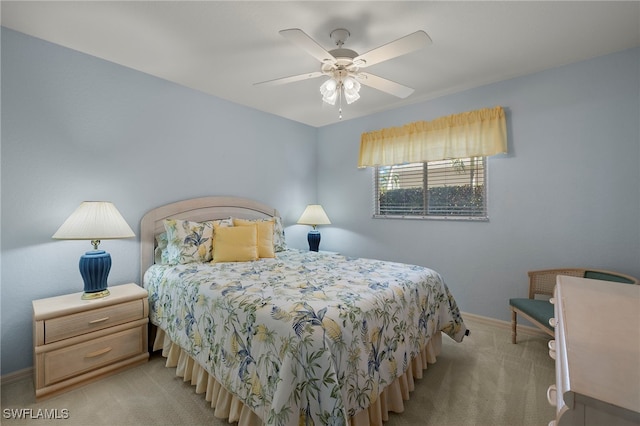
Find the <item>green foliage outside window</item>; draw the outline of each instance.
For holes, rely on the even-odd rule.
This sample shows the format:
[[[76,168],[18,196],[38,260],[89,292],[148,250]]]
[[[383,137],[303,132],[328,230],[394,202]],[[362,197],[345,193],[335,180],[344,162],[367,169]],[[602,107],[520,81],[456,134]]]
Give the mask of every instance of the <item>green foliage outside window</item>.
[[[406,188],[386,190],[379,195],[380,215],[427,215],[450,216],[484,216],[484,186],[461,185],[430,188],[427,193],[427,210],[425,204],[424,190],[420,188]]]

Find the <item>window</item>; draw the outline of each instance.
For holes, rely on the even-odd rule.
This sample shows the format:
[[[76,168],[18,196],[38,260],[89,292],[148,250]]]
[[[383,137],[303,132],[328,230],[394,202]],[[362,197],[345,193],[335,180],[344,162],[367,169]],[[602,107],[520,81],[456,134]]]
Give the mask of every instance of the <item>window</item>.
[[[507,136],[505,110],[498,106],[441,117],[431,121],[420,121],[363,133],[361,137],[358,168],[373,167],[375,171],[374,217],[395,218],[409,218],[487,220],[486,157],[507,152]]]
[[[465,158],[375,167],[375,208],[374,217],[393,218],[419,218],[487,220],[486,195],[486,156]]]

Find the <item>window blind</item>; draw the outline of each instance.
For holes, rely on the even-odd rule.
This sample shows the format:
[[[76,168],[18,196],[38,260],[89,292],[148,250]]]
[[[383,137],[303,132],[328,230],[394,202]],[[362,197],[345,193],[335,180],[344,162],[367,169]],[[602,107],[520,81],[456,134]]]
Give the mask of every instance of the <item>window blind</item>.
[[[420,217],[429,218],[434,217],[487,219],[486,200],[486,163],[484,157],[471,157],[466,158],[376,167],[375,176],[375,208],[374,217]]]

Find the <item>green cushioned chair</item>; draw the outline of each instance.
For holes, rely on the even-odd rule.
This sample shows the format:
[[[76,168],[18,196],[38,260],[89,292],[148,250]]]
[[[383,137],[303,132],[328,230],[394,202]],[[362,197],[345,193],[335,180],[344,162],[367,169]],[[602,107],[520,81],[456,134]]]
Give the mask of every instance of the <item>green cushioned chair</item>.
[[[627,275],[609,271],[588,269],[569,268],[567,269],[557,269],[529,271],[529,298],[513,298],[509,300],[510,307],[512,314],[512,343],[516,343],[517,337],[517,317],[518,313],[552,337],[554,336],[554,329],[548,321],[554,317],[554,308],[548,299],[552,296],[558,275],[566,275],[599,280],[617,282],[631,284],[639,284],[638,279]]]

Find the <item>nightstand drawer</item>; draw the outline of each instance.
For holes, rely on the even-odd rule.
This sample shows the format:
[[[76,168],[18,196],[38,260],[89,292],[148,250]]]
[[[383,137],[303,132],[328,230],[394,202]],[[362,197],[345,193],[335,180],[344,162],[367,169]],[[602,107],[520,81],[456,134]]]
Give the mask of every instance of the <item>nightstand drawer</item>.
[[[128,329],[96,339],[51,351],[44,354],[44,385],[48,386],[69,378],[86,372],[142,353],[146,351],[146,324]]]
[[[132,321],[143,318],[145,315],[143,298],[117,305],[109,306],[93,310],[50,319],[44,321],[44,343],[47,344],[61,340]]]
[[[130,367],[146,362],[149,357],[147,337],[148,331],[148,291],[133,283],[109,287],[110,295],[100,299],[86,300],[82,299],[82,293],[67,294],[33,301],[34,385],[36,400],[54,395],[85,384]]]

